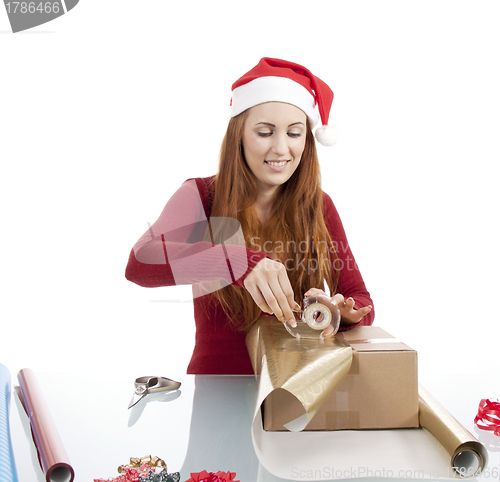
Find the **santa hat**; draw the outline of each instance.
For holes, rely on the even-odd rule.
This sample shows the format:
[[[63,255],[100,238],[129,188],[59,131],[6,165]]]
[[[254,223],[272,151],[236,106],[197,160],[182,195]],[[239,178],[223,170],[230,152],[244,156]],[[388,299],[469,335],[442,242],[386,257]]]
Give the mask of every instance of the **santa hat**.
[[[235,117],[249,108],[262,103],[275,101],[291,104],[302,110],[307,116],[313,129],[318,122],[318,116],[315,109],[317,105],[322,124],[315,132],[316,139],[323,145],[330,146],[336,144],[339,129],[335,126],[328,126],[328,119],[334,95],[330,87],[303,66],[283,60],[270,58],[262,58],[256,66],[236,81],[232,86],[231,117]]]

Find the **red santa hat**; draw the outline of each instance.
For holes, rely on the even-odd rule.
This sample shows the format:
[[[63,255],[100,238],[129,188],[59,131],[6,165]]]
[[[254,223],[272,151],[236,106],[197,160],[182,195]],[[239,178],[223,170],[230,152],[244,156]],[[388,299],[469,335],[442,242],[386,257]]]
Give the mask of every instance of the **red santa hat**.
[[[259,104],[275,101],[291,104],[302,110],[307,116],[313,129],[318,122],[318,115],[315,108],[317,105],[322,124],[315,132],[316,139],[323,145],[330,146],[336,143],[339,131],[336,126],[328,126],[329,115],[334,95],[329,86],[303,66],[283,60],[271,58],[262,58],[256,66],[237,80],[232,86],[231,117],[235,117],[247,109]]]

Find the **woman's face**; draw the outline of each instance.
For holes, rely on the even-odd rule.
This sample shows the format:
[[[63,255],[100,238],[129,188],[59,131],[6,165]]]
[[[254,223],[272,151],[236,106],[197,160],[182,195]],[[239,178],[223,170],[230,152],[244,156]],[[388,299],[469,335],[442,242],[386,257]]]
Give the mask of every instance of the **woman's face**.
[[[306,116],[303,111],[292,105],[279,102],[269,102],[252,107],[249,111],[243,127],[243,149],[246,162],[257,179],[259,192],[274,191],[291,177],[299,165],[305,145],[306,135]]]

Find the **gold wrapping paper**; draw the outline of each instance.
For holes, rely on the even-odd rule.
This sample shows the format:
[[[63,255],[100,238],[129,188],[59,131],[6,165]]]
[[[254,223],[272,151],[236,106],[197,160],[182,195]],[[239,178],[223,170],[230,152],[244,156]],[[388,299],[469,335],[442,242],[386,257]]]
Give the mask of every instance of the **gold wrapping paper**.
[[[246,343],[255,373],[260,375],[257,399],[257,410],[271,392],[278,389],[284,389],[299,400],[304,410],[303,415],[285,425],[290,431],[298,431],[303,430],[329,395],[341,382],[349,371],[352,361],[352,349],[348,344],[337,338],[328,338],[322,341],[307,339],[298,340],[290,336],[283,326],[275,317],[263,316],[252,327],[246,337]]]
[[[487,466],[488,454],[486,448],[441,405],[432,396],[423,386],[419,385],[419,420],[421,427],[425,428],[437,439],[450,455],[451,459],[451,466],[461,475],[468,477],[478,475]]]

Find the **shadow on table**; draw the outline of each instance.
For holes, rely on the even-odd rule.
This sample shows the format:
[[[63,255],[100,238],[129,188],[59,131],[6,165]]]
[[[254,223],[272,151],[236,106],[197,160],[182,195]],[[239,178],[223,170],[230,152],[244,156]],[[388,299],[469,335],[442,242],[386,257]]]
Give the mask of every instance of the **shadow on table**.
[[[200,472],[205,469],[209,472],[222,471],[236,472],[236,480],[247,481],[258,481],[259,463],[253,447],[251,435],[251,427],[255,405],[257,384],[254,377],[208,376],[195,377],[195,388],[189,441],[185,461],[181,470],[181,480],[187,480],[192,472]]]
[[[180,397],[182,392],[179,390],[172,391],[152,393],[142,399],[132,407],[131,407],[129,415],[128,426],[129,428],[135,425],[135,424],[140,418],[144,410],[148,403],[159,402],[170,402]]]

